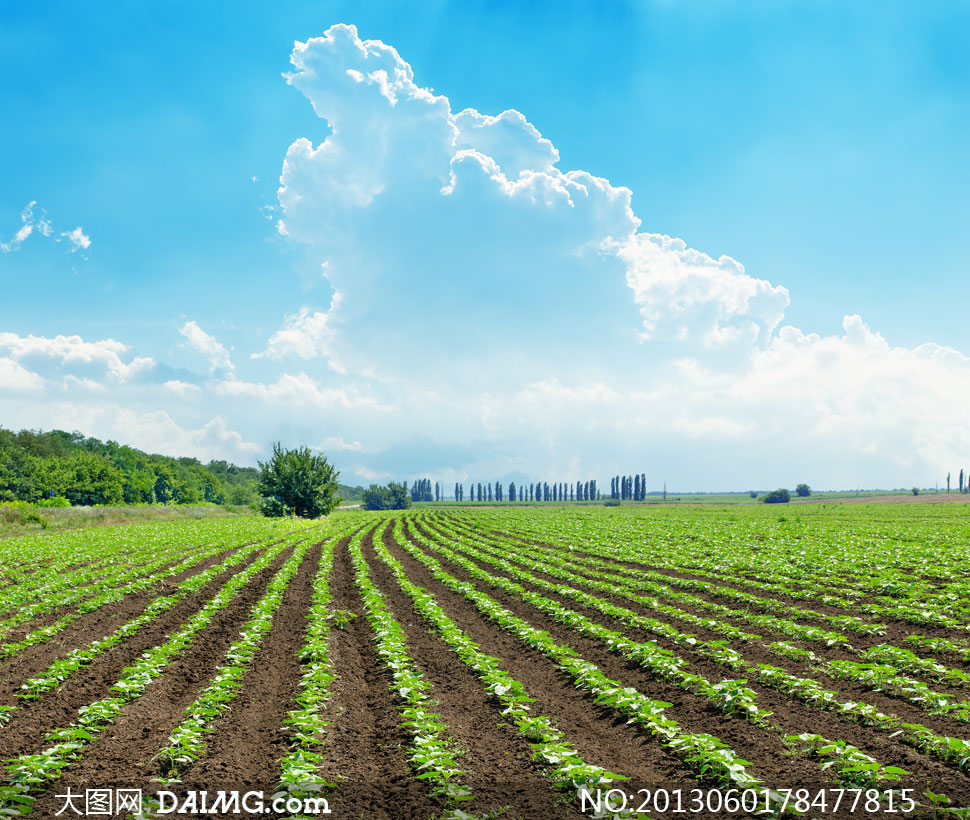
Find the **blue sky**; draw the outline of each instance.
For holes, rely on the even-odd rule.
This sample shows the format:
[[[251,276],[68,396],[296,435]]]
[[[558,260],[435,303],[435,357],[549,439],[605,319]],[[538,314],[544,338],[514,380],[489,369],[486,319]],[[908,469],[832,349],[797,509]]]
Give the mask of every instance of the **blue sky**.
[[[72,428],[158,450],[253,462],[273,439],[322,446],[352,481],[432,474],[445,481],[515,477],[569,480],[637,470],[686,490],[810,483],[831,487],[933,484],[970,452],[957,409],[968,405],[964,326],[970,288],[970,60],[963,45],[970,9],[965,3],[577,3],[279,4],[166,2],[119,11],[108,4],[57,3],[0,10],[0,67],[17,80],[0,90],[6,125],[0,132],[0,424]],[[294,42],[316,38],[305,54],[326,69],[286,82]],[[406,65],[414,72],[384,92],[372,72]]]

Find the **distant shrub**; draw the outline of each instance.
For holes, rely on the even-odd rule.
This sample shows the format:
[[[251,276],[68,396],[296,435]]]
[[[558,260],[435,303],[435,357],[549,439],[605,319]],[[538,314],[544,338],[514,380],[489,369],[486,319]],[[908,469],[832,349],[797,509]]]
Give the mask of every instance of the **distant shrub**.
[[[801,483],[796,486],[795,492],[797,496],[802,497],[807,497],[811,495],[811,490],[810,486],[804,483]]]
[[[70,507],[71,505],[70,501],[65,497],[61,496],[56,496],[51,498],[42,499],[36,502],[35,506],[46,508],[61,508]]]
[[[780,488],[766,494],[762,499],[763,503],[788,503],[790,500],[790,494],[788,490]]]
[[[914,496],[918,496],[919,494],[919,488],[914,486],[911,491]]]
[[[749,495],[752,499],[756,499],[758,495],[757,491],[750,491]]]
[[[609,499],[603,503],[605,507],[617,507],[621,506],[621,501],[617,499]]]

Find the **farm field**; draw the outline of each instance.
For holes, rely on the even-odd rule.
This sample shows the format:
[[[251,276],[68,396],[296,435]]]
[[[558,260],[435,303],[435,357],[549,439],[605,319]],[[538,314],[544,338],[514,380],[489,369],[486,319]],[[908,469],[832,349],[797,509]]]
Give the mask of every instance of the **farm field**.
[[[962,505],[803,505],[799,506],[423,508],[399,513],[339,512],[320,522],[246,518],[142,524],[11,537],[0,542],[0,813],[43,818],[83,814],[86,789],[108,789],[115,802],[103,815],[135,817],[132,790],[141,790],[143,816],[316,816],[324,804],[337,818],[572,818],[603,816],[967,817],[970,802],[970,525]],[[68,793],[80,811],[64,810]]]

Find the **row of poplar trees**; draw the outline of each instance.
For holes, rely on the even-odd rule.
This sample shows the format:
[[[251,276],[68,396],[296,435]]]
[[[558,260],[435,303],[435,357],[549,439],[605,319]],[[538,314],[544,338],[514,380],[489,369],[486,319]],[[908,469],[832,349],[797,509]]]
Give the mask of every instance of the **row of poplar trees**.
[[[492,484],[473,483],[469,485],[467,500],[471,502],[503,502],[507,500],[514,502],[539,502],[594,501],[600,498],[595,479],[587,481],[578,481],[574,484],[565,482],[555,482],[551,484],[547,482],[516,485],[515,482],[509,482],[507,490],[499,480]],[[466,500],[465,486],[459,482],[455,484],[455,499],[460,502]]]
[[[411,500],[415,502],[424,501],[441,501],[441,491],[439,483],[435,481],[433,491],[430,479],[425,478],[416,480],[410,489]],[[407,489],[407,482],[404,482],[405,491]]]
[[[616,476],[611,479],[610,499],[641,501],[645,500],[647,491],[646,490],[645,473],[637,475],[629,476],[625,475],[621,476]]]

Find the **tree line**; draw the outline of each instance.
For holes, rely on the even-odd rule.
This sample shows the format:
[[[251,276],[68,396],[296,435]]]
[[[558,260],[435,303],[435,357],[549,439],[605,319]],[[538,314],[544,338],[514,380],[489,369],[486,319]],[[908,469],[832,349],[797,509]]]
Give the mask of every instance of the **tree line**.
[[[25,430],[14,432],[0,427],[0,501],[51,502],[53,498],[72,505],[109,505],[167,503],[181,504],[212,503],[249,504],[259,501],[255,486],[258,471],[254,468],[237,466],[224,461],[211,461],[205,465],[193,457],[176,458],[148,453],[110,440],[105,442],[78,432]]]
[[[205,503],[258,506],[266,495],[259,486],[260,469],[236,465],[224,460],[210,460],[206,465],[193,457],[173,457],[149,453],[111,440],[103,441],[78,432],[27,430],[13,431],[0,427],[0,502],[20,501],[34,504],[67,505],[197,504]],[[339,484],[337,495],[352,502],[362,497],[363,488]]]

